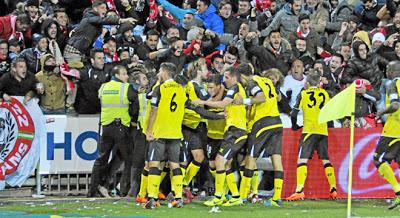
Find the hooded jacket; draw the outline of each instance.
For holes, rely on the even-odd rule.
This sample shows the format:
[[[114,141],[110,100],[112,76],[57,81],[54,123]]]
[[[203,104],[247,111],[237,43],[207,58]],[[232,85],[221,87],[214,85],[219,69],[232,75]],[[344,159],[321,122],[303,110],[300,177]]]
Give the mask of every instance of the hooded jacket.
[[[348,4],[347,0],[341,0],[338,5],[332,13],[331,11],[331,21],[329,22],[327,22],[325,29],[329,32],[339,32],[341,28],[341,23],[348,20],[353,11],[353,7],[352,6]]]
[[[366,45],[363,41],[359,41],[359,40],[354,42],[352,47],[354,55],[348,62],[348,67],[346,70],[347,73],[345,74],[347,78],[343,78],[347,81],[352,81],[358,78],[366,79],[369,80],[375,89],[375,90],[379,90],[382,80],[384,77],[384,73],[382,70],[388,63],[388,61],[379,55],[375,53],[368,53],[366,59],[361,59],[358,50],[362,44]]]
[[[60,73],[46,72],[44,68],[45,63],[49,58],[54,57],[50,54],[44,54],[40,60],[41,64],[41,70],[35,75],[39,82],[40,82],[44,85],[45,93],[40,96],[40,105],[48,110],[59,110],[65,108],[66,88],[64,80],[61,78]]]
[[[204,25],[205,28],[208,29],[212,30],[213,32],[220,33],[224,33],[224,24],[221,17],[218,16],[216,12],[217,12],[215,7],[214,6],[210,4],[208,7],[208,9],[202,14],[197,13],[196,16],[196,18],[198,18],[203,21]]]
[[[66,41],[67,39],[64,34],[62,34],[60,25],[54,20],[52,19],[47,19],[43,21],[41,30],[42,34],[43,35],[47,37],[49,39],[51,39],[49,35],[48,34],[48,30],[52,24],[55,24],[57,29],[57,34],[55,39],[61,51],[63,51],[66,44]]]

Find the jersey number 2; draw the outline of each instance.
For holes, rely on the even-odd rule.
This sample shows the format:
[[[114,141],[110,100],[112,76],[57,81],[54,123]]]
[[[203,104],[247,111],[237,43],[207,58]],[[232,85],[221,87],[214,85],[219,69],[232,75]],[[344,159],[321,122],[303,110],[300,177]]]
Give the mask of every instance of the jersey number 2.
[[[175,112],[177,108],[177,104],[178,103],[174,102],[174,98],[176,97],[176,93],[174,93],[171,99],[170,104],[170,110],[171,112]]]

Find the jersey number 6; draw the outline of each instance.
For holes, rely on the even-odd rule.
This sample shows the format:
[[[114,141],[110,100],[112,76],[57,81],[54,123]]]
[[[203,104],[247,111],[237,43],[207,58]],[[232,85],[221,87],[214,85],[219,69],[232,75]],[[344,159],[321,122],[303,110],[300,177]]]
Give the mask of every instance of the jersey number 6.
[[[171,99],[170,104],[170,110],[171,112],[175,112],[177,108],[177,104],[178,103],[174,102],[174,98],[176,97],[176,93],[174,93]]]

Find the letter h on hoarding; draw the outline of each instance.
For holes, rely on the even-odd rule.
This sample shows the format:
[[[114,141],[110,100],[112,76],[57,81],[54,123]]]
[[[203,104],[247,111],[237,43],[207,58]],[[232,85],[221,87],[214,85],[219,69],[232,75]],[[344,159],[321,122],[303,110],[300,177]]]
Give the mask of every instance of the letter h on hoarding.
[[[54,134],[53,132],[49,132],[48,134],[47,132],[47,160],[54,160],[54,150],[57,149],[64,149],[64,160],[71,160],[71,137],[71,133],[69,132],[64,133],[64,143],[55,143],[54,140]]]

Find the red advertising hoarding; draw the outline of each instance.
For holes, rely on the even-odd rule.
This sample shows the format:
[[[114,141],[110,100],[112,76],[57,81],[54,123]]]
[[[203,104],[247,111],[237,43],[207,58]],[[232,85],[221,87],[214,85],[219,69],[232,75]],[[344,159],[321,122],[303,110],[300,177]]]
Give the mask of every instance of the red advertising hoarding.
[[[379,174],[373,163],[373,154],[380,136],[381,128],[361,129],[355,129],[354,152],[353,179],[352,193],[354,198],[389,198],[394,197],[394,193],[389,185]],[[348,174],[349,153],[350,129],[329,129],[329,153],[331,162],[335,169],[338,193],[339,198],[347,198]],[[294,131],[285,128],[283,140],[283,164],[285,173],[284,178],[283,198],[290,196],[295,191],[296,185],[296,174],[299,140],[300,142],[301,131]],[[318,159],[318,155],[315,153],[313,159],[309,161],[308,168],[308,175],[305,186],[304,192],[307,198],[329,198],[329,185],[326,179],[322,161]],[[392,163],[392,167],[399,182],[400,180],[400,169],[396,163]]]

